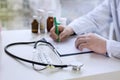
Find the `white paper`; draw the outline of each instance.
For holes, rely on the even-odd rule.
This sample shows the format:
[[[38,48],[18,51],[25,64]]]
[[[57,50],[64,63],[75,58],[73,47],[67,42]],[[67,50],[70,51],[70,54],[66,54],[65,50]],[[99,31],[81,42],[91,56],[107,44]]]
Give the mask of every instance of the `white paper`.
[[[67,40],[64,42],[57,42],[53,41],[50,37],[48,38],[44,38],[53,45],[57,50],[60,54],[61,55],[67,54],[71,54],[74,53],[72,54],[78,53],[91,51],[89,49],[85,48],[81,51],[76,48],[75,45],[76,36],[73,36],[71,37]]]

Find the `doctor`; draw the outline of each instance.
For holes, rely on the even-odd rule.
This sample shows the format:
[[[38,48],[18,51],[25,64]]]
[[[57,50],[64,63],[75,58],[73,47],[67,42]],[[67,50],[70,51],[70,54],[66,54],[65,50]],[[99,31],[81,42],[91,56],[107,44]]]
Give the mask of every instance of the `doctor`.
[[[75,44],[76,48],[78,48],[80,50],[84,49],[82,48],[87,48],[97,53],[101,54],[106,55],[107,52],[107,55],[111,57],[112,56],[119,58],[120,58],[120,0],[105,0],[105,1],[91,12],[84,16],[77,19],[70,23],[67,27],[59,26],[59,31],[61,32],[59,36],[60,40],[63,41],[64,41],[71,35],[75,33],[75,34],[79,35],[77,39],[76,38]],[[101,29],[101,27],[109,26],[109,28],[111,23],[113,23],[113,28],[114,26],[116,40],[110,40],[106,39],[103,37],[97,34],[94,33],[99,33]],[[55,34],[55,30],[53,27],[50,32],[51,33],[50,36],[55,40],[59,37]],[[84,34],[82,33],[86,33],[88,34],[81,35],[79,34]]]

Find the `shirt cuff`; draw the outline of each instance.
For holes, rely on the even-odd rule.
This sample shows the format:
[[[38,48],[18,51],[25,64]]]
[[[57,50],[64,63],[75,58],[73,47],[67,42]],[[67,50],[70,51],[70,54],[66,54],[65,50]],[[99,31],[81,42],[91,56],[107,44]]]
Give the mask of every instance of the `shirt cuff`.
[[[107,42],[106,47],[107,51],[106,55],[110,57],[112,57],[111,54],[110,45],[111,41],[109,40],[107,40]]]

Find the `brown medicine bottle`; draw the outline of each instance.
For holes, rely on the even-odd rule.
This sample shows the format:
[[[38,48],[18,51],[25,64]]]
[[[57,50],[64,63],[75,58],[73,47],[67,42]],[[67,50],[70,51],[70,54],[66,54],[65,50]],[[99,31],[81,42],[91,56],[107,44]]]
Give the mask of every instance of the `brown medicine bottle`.
[[[54,22],[53,11],[48,11],[48,15],[47,22],[47,32],[50,32],[50,30],[53,26]]]
[[[31,24],[32,26],[32,33],[38,33],[38,28],[39,24],[37,20],[37,16],[33,16],[33,20]]]

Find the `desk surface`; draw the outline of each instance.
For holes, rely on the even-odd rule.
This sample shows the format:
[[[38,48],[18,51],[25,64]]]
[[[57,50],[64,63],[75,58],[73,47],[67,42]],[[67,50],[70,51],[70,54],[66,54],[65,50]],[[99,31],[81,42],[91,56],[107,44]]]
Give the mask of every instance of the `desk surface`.
[[[18,41],[31,41],[41,39],[39,38],[45,35],[40,34],[36,35],[31,33],[31,31],[29,30],[16,30],[14,31],[3,31],[1,32],[0,41],[0,76],[0,80],[60,80],[69,79],[74,80],[78,79],[85,80],[104,80],[119,80],[120,78],[119,73],[120,75],[120,60],[114,58],[110,58],[100,55],[94,53],[88,54],[83,54],[74,56],[64,57],[63,58],[66,62],[75,61],[84,63],[84,65],[81,69],[81,71],[77,72],[71,71],[71,69],[63,69],[47,70],[39,72],[34,71],[31,66],[27,65],[24,64],[17,61],[6,54],[3,49],[7,44]],[[105,76],[105,77],[101,79],[102,75]]]

